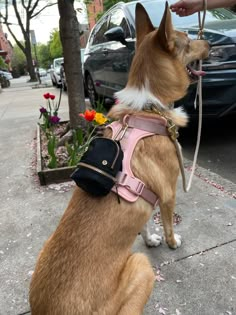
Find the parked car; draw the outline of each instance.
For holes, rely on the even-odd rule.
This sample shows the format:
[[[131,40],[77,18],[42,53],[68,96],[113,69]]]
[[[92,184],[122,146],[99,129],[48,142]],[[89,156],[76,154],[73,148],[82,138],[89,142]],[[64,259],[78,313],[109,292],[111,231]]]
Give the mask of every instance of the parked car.
[[[8,80],[12,80],[13,78],[12,74],[9,72],[4,70],[0,70],[0,74],[6,78]]]
[[[47,76],[47,72],[46,69],[40,68],[38,69],[40,77],[42,77]]]
[[[53,60],[53,64],[52,64],[50,73],[52,84],[57,87],[61,87],[62,84],[61,79],[61,65],[64,61],[64,58],[62,57],[60,58],[56,58]]]
[[[64,67],[64,60],[61,64],[60,75],[61,73],[61,78],[62,86],[64,91],[67,91],[67,85],[65,72]],[[82,48],[80,49],[81,59],[82,73],[83,75],[84,69],[83,71],[84,57],[84,50],[86,49]]]
[[[0,89],[2,88],[6,88],[10,87],[10,81],[5,77],[7,76],[4,76],[0,71]]]
[[[130,67],[135,51],[135,11],[136,1],[126,3],[120,2],[112,7],[97,23],[91,31],[85,51],[84,74],[85,82],[89,97],[93,106],[99,98],[106,98],[113,99],[114,93],[124,88],[127,82]],[[203,62],[203,69],[207,74],[203,79],[203,93],[204,115],[214,115],[220,117],[236,111],[236,14],[225,8],[206,11],[205,28],[204,37],[210,42],[211,48],[209,58]],[[172,13],[172,21],[176,29],[183,31],[187,31],[191,38],[196,38],[198,30],[198,18],[197,14],[186,17],[180,17]],[[154,26],[158,27],[164,10],[165,0],[143,0],[142,3],[149,15]],[[180,105],[184,105],[187,111],[192,115],[196,112],[193,105],[196,92],[196,85],[192,85],[189,89],[188,93],[185,98],[177,102],[176,106]],[[169,4],[173,3],[176,0],[170,0]]]

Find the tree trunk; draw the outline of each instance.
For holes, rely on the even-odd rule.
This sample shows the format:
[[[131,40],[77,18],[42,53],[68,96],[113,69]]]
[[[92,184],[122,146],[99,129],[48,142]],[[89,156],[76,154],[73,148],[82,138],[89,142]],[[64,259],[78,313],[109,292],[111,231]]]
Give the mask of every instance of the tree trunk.
[[[80,52],[80,38],[79,25],[74,8],[74,0],[58,0],[58,6],[60,17],[59,23],[60,31],[60,36],[62,44],[64,57],[64,65],[67,83],[68,99],[69,105],[69,109],[70,125],[72,129],[76,129],[83,121],[78,115],[79,113],[84,112],[85,108],[85,102],[83,81]]]
[[[30,81],[37,81],[34,65],[33,67],[32,57],[31,48],[30,40],[26,39],[25,40],[25,53],[27,64],[27,69],[29,73],[30,77]]]

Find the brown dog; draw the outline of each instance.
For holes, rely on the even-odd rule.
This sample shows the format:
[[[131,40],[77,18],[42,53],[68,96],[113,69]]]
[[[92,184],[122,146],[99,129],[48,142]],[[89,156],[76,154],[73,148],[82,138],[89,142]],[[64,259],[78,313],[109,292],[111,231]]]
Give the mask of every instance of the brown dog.
[[[132,254],[130,249],[137,235],[149,219],[152,213],[152,206],[140,197],[135,203],[129,203],[122,199],[119,205],[116,195],[112,192],[105,197],[93,197],[77,187],[69,204],[56,230],[46,243],[39,256],[30,287],[30,302],[32,315],[130,315],[141,314],[153,287],[154,275],[152,268],[147,258],[142,254],[137,253]],[[173,30],[170,12],[167,4],[159,29],[155,29],[142,5],[138,4],[136,10],[137,49],[130,72],[128,83],[125,89],[116,94],[120,105],[114,106],[110,112],[110,116],[117,119],[122,118],[125,114],[144,115],[156,117],[156,113],[144,111],[151,104],[157,108],[177,125],[184,126],[187,120],[186,116],[179,111],[171,110],[168,106],[175,101],[183,97],[192,79],[201,73],[186,67],[192,61],[207,57],[208,53],[208,44],[204,41],[191,41],[185,33]],[[181,242],[180,238],[174,235],[172,220],[175,202],[176,184],[179,171],[179,165],[174,144],[168,136],[155,135],[140,140],[135,149],[132,159],[132,169],[135,176],[143,181],[149,189],[158,195],[166,242],[172,249],[180,246]],[[158,245],[158,238],[154,239],[146,232],[147,242],[151,245]]]

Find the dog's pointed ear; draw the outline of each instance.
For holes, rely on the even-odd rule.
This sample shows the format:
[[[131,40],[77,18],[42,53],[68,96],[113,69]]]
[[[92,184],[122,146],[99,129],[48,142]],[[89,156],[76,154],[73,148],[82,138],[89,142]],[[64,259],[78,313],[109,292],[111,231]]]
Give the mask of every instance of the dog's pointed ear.
[[[140,43],[142,42],[146,34],[150,33],[151,31],[155,30],[154,26],[153,26],[151,21],[146,11],[143,6],[139,3],[137,3],[136,6],[135,14],[136,32],[136,47],[139,47]]]
[[[174,48],[174,31],[172,23],[171,15],[168,3],[167,1],[165,5],[165,10],[156,36],[159,44],[161,45],[163,49],[169,52],[171,52]]]

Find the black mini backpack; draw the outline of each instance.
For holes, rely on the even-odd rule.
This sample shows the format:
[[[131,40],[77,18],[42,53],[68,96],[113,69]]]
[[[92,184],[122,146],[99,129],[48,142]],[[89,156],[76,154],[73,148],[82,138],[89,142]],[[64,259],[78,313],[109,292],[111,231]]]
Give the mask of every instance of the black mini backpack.
[[[123,151],[121,150],[120,143],[111,139],[102,137],[95,137],[90,143],[85,153],[78,164],[78,168],[74,171],[71,177],[76,183],[78,186],[87,192],[95,196],[104,196],[108,194],[116,182],[116,176],[118,172],[123,170],[122,169]]]

